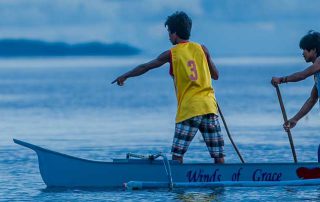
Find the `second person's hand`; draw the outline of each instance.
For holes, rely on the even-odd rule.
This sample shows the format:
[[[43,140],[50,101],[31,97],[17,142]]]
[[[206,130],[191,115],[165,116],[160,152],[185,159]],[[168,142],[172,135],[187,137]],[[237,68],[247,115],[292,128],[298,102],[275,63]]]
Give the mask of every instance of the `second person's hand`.
[[[282,77],[272,77],[271,84],[275,87],[280,84],[282,83]]]
[[[283,124],[283,127],[286,132],[287,132],[292,128],[296,126],[297,122],[297,120],[291,119],[288,120],[288,121]]]

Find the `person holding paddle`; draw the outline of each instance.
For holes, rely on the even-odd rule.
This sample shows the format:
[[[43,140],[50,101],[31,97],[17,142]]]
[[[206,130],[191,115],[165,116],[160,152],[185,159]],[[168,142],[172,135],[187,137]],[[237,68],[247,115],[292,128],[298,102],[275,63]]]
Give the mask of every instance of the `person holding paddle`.
[[[301,38],[299,46],[303,50],[303,54],[302,54],[304,58],[307,63],[312,62],[312,65],[302,71],[294,73],[290,75],[282,77],[272,77],[271,81],[272,85],[276,86],[283,83],[293,82],[297,82],[305,79],[313,74],[315,83],[311,91],[310,97],[306,101],[302,107],[297,113],[297,114],[290,119],[285,122],[283,126],[286,131],[288,131],[292,128],[296,126],[297,122],[309,112],[317,102],[319,98],[320,94],[320,36],[320,32],[310,31],[309,30],[308,34]]]
[[[172,159],[183,163],[183,157],[191,142],[198,130],[201,132],[210,154],[215,163],[224,163],[224,142],[218,119],[218,109],[211,81],[211,79],[217,80],[219,76],[218,71],[211,59],[210,53],[206,47],[197,43],[189,41],[192,24],[191,20],[187,14],[183,12],[176,12],[168,17],[165,23],[168,31],[170,42],[174,45],[171,49],[161,53],[158,57],[151,61],[140,65],[115,79],[112,83],[116,83],[121,87],[128,78],[139,76],[152,69],[157,68],[167,63],[170,63],[170,74],[174,81],[178,106],[176,116],[175,132],[171,151],[172,153]]]

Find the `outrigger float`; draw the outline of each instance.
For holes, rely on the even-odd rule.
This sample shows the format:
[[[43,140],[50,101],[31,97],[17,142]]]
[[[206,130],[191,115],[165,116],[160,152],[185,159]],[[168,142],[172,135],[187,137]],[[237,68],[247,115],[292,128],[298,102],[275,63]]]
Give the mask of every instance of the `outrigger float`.
[[[115,159],[111,162],[105,162],[82,159],[46,149],[20,140],[14,139],[15,143],[33,150],[37,153],[40,172],[43,180],[48,187],[121,187],[124,185],[129,189],[193,187],[241,186],[289,186],[312,185],[320,185],[320,162],[296,163],[240,163],[224,164],[202,163],[185,163],[181,164],[175,161],[168,160],[165,155],[161,154],[145,156],[130,154],[124,159]]]

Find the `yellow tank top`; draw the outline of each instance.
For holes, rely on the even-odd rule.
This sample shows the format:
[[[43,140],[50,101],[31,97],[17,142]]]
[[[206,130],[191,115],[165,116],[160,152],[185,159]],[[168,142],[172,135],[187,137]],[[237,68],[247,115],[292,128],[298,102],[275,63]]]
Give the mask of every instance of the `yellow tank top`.
[[[214,92],[211,81],[211,77],[206,56],[203,50],[201,45],[193,42],[187,42],[178,44],[171,49],[171,72],[174,79],[176,94],[178,105],[176,117],[176,124],[190,118],[201,115],[212,113],[217,114],[217,106],[215,97]]]

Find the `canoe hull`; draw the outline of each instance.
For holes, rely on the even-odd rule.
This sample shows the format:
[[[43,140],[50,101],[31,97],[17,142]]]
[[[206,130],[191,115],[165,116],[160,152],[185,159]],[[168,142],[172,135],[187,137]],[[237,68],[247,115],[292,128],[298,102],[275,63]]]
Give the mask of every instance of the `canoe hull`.
[[[39,168],[43,180],[48,187],[121,187],[125,183],[132,181],[166,182],[168,179],[164,164],[162,160],[126,159],[120,159],[109,162],[94,161],[78,158],[42,148],[19,140],[13,140],[16,143],[34,150],[38,154]],[[185,183],[236,182],[270,182],[293,181],[311,179],[320,179],[320,163],[257,163],[235,164],[222,164],[198,163],[190,163],[180,164],[174,161],[170,161],[173,182]]]

